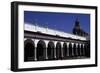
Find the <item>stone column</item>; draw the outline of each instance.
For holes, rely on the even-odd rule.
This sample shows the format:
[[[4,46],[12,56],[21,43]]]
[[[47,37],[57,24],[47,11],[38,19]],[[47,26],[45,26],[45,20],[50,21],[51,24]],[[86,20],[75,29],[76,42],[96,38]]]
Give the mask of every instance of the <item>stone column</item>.
[[[48,59],[47,50],[48,46],[48,42],[46,41],[45,40],[46,44],[46,54],[45,58]]]
[[[74,47],[74,43],[70,43],[72,44],[72,56],[74,56],[74,49],[73,51]]]
[[[37,47],[37,43],[35,39],[34,38],[35,46],[34,52],[35,58],[34,59],[36,62],[37,58],[37,49],[36,51]]]
[[[80,44],[80,49],[79,47],[80,51],[80,57],[82,55],[82,51],[80,50],[82,50],[81,45],[83,44]]]
[[[83,57],[85,54],[85,48],[83,43]]]
[[[78,44],[76,42],[76,56],[78,56]]]
[[[54,49],[54,57],[56,60],[56,41],[54,41],[55,48]]]
[[[63,58],[64,57],[63,54],[63,42],[61,42],[61,57]]]
[[[38,47],[35,47],[35,60],[37,60],[37,51],[36,48]]]
[[[69,56],[69,43],[67,41],[67,56]]]

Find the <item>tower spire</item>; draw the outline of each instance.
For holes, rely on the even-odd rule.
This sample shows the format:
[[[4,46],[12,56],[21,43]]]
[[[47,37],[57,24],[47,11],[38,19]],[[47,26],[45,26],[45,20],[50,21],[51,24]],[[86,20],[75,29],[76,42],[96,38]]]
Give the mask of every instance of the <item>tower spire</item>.
[[[73,34],[79,35],[80,34],[81,26],[80,28],[80,23],[78,18],[76,18],[75,23],[73,30]]]
[[[80,23],[78,18],[76,18],[75,25],[74,27],[78,29],[80,29]]]

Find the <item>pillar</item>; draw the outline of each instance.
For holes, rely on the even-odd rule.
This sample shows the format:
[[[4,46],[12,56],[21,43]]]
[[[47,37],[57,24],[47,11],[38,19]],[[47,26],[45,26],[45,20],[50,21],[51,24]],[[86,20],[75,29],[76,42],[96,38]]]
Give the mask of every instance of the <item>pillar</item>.
[[[81,45],[83,44],[80,44],[80,56],[82,56],[82,50]]]
[[[37,44],[38,40],[34,39],[33,38],[35,45],[35,49],[34,53],[35,57],[34,59],[36,62],[37,58],[37,49],[36,51],[37,47]]]
[[[57,41],[54,41],[55,48],[54,51],[54,57],[56,60],[56,45]]]
[[[61,42],[61,57],[63,58],[64,57],[63,52],[63,46],[64,42]]]
[[[74,56],[74,49],[73,51],[74,47],[74,43],[70,43],[72,44],[72,56]]]
[[[69,42],[67,42],[67,56],[69,56]]]
[[[46,45],[46,50],[45,59],[48,59],[47,50],[48,45],[48,41],[45,41]]]
[[[76,43],[76,56],[78,56],[78,43]]]
[[[83,56],[85,56],[85,45],[83,43]]]

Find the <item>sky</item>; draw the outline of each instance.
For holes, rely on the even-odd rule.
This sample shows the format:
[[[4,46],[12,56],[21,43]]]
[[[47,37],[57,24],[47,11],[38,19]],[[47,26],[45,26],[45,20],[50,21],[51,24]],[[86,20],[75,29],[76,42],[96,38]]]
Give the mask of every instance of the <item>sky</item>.
[[[90,33],[90,14],[75,13],[65,13],[51,12],[43,12],[29,11],[24,11],[24,22],[27,23],[31,23],[33,26],[36,22],[37,25],[44,27],[48,27],[49,28],[58,30],[63,31],[68,33],[72,33],[73,28],[75,24],[76,19],[78,19],[78,20],[80,23],[81,28],[85,31],[85,32]]]

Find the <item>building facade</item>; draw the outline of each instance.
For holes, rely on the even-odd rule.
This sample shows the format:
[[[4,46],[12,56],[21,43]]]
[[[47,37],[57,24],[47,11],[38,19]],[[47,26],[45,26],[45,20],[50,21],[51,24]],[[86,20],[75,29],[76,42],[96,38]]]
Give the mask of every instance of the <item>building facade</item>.
[[[61,31],[53,29],[51,29],[46,27],[42,27],[35,24],[34,25],[27,23],[25,23],[24,36],[24,60],[25,62],[32,61],[38,61],[59,60],[75,59],[79,59],[90,58],[90,42],[89,38],[87,41],[87,38],[88,34],[87,33],[82,31],[82,29],[80,29],[79,21],[76,20],[75,23],[75,27],[73,29],[73,34],[68,33]]]

